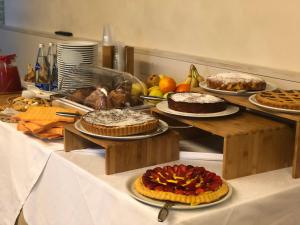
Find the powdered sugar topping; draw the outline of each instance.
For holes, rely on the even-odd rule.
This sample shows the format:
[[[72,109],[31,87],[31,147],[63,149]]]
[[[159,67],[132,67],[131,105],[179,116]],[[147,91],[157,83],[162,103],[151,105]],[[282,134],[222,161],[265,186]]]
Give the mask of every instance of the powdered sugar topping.
[[[220,74],[213,75],[208,77],[207,79],[213,81],[220,81],[226,84],[230,83],[241,82],[264,82],[264,80],[263,79],[252,75],[241,73],[218,73]]]
[[[148,114],[142,112],[130,110],[128,109],[123,110],[119,109],[113,109],[111,110],[106,110],[94,111],[87,114],[83,117],[84,120],[90,123],[100,125],[111,127],[123,127],[125,126],[141,124],[146,122],[155,120],[157,119]]]
[[[221,102],[225,101],[221,99],[212,95],[197,93],[176,93],[171,96],[171,99],[177,102],[181,102],[196,103],[213,103]]]

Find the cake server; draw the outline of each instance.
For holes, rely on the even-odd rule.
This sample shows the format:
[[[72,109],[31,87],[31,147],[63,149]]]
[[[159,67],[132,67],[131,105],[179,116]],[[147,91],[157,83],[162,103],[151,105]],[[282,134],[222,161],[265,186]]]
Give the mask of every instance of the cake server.
[[[170,201],[166,201],[165,203],[160,210],[158,216],[158,221],[160,222],[164,222],[168,216],[169,212],[169,210],[173,205],[174,207],[175,203]]]
[[[63,112],[56,112],[56,115],[60,116],[71,117],[81,117],[82,115],[78,113]]]
[[[159,101],[167,100],[167,98],[160,97],[154,96],[148,96],[142,95],[138,97],[142,98],[140,99],[149,100],[161,100]]]

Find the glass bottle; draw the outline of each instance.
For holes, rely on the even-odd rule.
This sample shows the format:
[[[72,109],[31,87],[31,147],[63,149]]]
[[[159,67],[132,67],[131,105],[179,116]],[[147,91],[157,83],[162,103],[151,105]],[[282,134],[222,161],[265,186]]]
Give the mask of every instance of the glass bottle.
[[[39,46],[37,58],[35,68],[35,81],[37,87],[44,90],[49,90],[49,66],[47,58],[44,54],[44,44],[39,44]]]
[[[49,67],[49,91],[52,90],[56,90],[57,88],[57,66],[56,57],[55,44],[50,42],[48,48],[47,59]]]

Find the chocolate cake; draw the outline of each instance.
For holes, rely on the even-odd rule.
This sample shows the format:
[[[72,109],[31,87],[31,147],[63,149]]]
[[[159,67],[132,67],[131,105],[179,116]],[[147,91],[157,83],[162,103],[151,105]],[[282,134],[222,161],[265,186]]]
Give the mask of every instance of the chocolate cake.
[[[226,104],[224,100],[220,98],[216,97],[212,95],[197,93],[185,92],[187,93],[176,93],[169,96],[167,100],[168,100],[168,107],[173,110],[182,112],[193,113],[212,113],[222,111],[226,109]]]

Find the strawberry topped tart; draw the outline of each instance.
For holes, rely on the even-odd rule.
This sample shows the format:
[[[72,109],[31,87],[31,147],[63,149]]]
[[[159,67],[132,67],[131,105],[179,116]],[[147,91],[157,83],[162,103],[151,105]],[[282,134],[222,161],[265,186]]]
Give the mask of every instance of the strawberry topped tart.
[[[194,205],[214,202],[226,195],[229,190],[228,185],[216,174],[207,170],[203,167],[200,167],[188,165],[175,165],[171,166],[158,167],[146,171],[146,173],[136,179],[134,183],[134,186],[137,192],[143,195],[154,199],[171,201]]]

